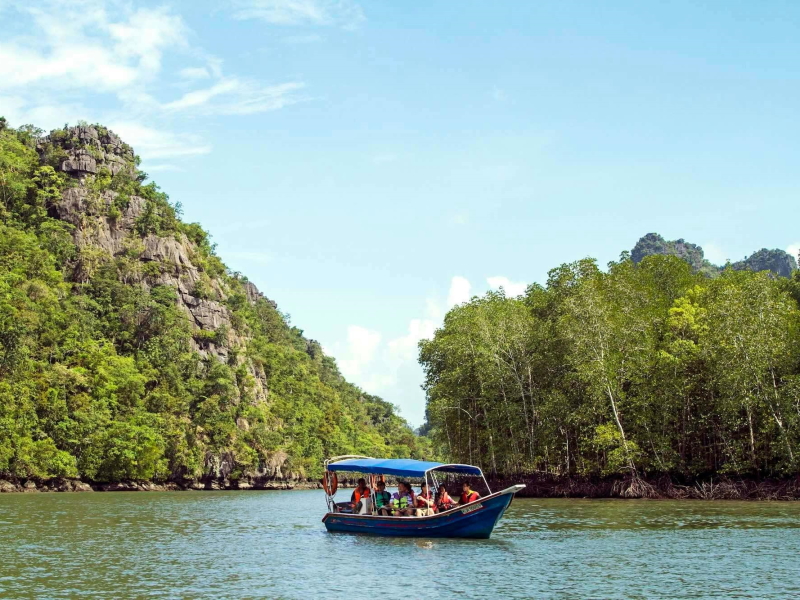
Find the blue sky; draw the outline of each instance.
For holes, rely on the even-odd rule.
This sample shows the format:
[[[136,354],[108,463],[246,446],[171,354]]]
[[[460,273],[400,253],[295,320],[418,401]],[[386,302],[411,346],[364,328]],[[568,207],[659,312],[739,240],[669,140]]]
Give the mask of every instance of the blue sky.
[[[310,337],[320,341],[352,381],[396,404],[414,425],[423,421],[422,373],[416,362],[416,342],[432,334],[451,304],[500,285],[515,294],[559,264],[591,255],[607,263],[649,231],[702,244],[713,263],[739,259],[762,247],[798,250],[800,239],[793,217],[799,187],[800,4],[793,2],[357,2],[353,0],[232,0],[228,2],[121,3],[103,0],[22,3],[0,0],[0,111],[14,124],[30,122],[47,129],[80,119],[107,123],[141,154],[144,168],[184,209],[185,217],[209,228],[225,263],[247,275]]]

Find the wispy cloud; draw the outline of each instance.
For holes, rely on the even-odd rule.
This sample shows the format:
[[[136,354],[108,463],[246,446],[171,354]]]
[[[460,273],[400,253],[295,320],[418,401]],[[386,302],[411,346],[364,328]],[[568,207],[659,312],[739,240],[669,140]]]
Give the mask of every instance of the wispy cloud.
[[[351,0],[233,0],[234,18],[243,20],[248,19],[256,19],[277,25],[305,25],[336,26],[350,30],[357,28],[366,20],[361,6]]]
[[[245,115],[276,110],[305,99],[294,94],[305,86],[300,82],[290,82],[276,85],[264,86],[252,81],[244,80],[234,77],[222,79],[209,87],[189,92],[177,100],[162,105],[163,109],[170,111],[191,111],[201,114]]]
[[[165,8],[142,8],[135,10],[97,0],[65,0],[61,2],[44,2],[34,7],[17,1],[0,6],[8,19],[10,12],[30,21],[38,43],[31,45],[29,37],[7,38],[0,44],[0,89],[19,88],[39,85],[61,89],[90,88],[103,92],[113,92],[150,81],[160,71],[163,54],[169,49],[186,47],[188,30],[182,19]]]
[[[786,252],[797,260],[800,253],[800,242],[796,242],[786,247]]]
[[[105,122],[147,159],[199,155],[211,152],[211,146],[198,135],[170,131],[181,123],[176,116],[245,115],[276,110],[305,99],[296,94],[305,84],[295,81],[271,84],[223,73],[221,60],[190,44],[192,32],[180,15],[165,7],[138,7],[123,0],[46,0],[34,4],[13,0],[0,3],[0,19],[20,24],[24,35],[5,35],[0,41],[0,110],[14,125],[30,122],[47,129],[80,119]],[[185,87],[191,88],[176,100],[162,97],[174,86],[163,85],[163,65],[168,57],[170,64],[179,63],[175,71]]]
[[[210,77],[211,75],[206,67],[187,67],[187,68],[180,69],[178,73],[181,78],[189,80],[206,79]]]
[[[212,151],[212,145],[204,143],[200,137],[192,134],[178,134],[145,126],[137,122],[124,121],[110,122],[110,127],[148,159],[189,156],[206,154]]]

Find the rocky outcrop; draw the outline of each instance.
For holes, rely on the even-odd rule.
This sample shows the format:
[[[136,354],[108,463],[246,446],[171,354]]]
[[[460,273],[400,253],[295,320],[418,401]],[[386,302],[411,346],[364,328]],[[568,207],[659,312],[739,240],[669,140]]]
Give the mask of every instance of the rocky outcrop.
[[[0,493],[9,493],[22,491],[17,485],[6,480],[0,480]]]
[[[724,267],[714,265],[704,258],[704,250],[698,245],[687,242],[683,239],[668,241],[656,233],[649,233],[638,240],[630,255],[634,263],[638,263],[646,257],[655,254],[674,255],[689,263],[694,271],[713,277],[718,276]],[[762,249],[741,260],[730,265],[735,270],[770,271],[775,275],[789,278],[798,267],[795,257],[780,249]]]
[[[765,248],[755,252],[751,255],[741,261],[733,263],[732,268],[736,270],[770,271],[776,275],[789,278],[798,267],[795,258],[783,250],[779,249],[769,250]]]
[[[133,175],[135,170],[133,149],[122,141],[118,136],[106,128],[89,125],[83,125],[55,131],[38,140],[37,149],[44,162],[58,149],[60,159],[57,169],[79,178],[98,173],[103,167],[113,175],[127,169]]]
[[[200,297],[196,291],[201,278],[201,271],[191,258],[197,254],[197,248],[183,234],[140,236],[137,232],[137,222],[147,209],[147,200],[138,196],[130,196],[121,202],[117,193],[109,190],[99,193],[92,190],[92,176],[104,169],[113,174],[127,169],[133,174],[135,170],[133,149],[122,142],[113,132],[93,126],[81,126],[53,132],[39,141],[38,148],[43,159],[61,151],[66,156],[58,168],[76,179],[75,184],[65,190],[60,201],[50,207],[51,215],[74,225],[73,238],[81,252],[75,263],[73,278],[79,282],[88,281],[98,257],[136,259],[141,263],[141,268],[130,268],[122,275],[126,283],[148,286],[164,285],[176,288],[179,306],[186,315],[188,322],[202,335],[202,339],[195,339],[195,349],[203,356],[210,356],[224,362],[228,360],[229,347],[242,344],[232,330],[230,312],[223,303],[228,294],[218,280],[206,278],[206,292],[212,297]],[[252,283],[247,282],[245,293],[252,303],[264,297]],[[222,339],[210,340],[207,333],[219,331],[223,326],[226,332]],[[267,394],[261,389],[261,398]]]
[[[715,275],[717,270],[709,261],[705,259],[703,249],[698,245],[687,242],[682,238],[670,241],[666,240],[660,235],[656,233],[649,233],[639,239],[631,252],[631,259],[637,264],[647,256],[655,254],[677,256],[689,264],[695,272],[701,272],[711,275]]]
[[[73,174],[97,174],[97,161],[86,149],[78,149],[71,152],[70,157],[63,161],[61,165],[61,170]]]

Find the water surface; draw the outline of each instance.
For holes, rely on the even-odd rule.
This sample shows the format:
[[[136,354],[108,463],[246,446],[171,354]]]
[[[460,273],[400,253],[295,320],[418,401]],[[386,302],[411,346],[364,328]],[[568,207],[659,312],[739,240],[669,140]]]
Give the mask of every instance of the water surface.
[[[325,503],[321,491],[248,492],[0,494],[0,597],[92,598],[172,597],[185,598],[300,598],[360,596],[416,598],[432,596],[574,598],[715,597],[787,598],[800,596],[800,503],[516,499],[490,540],[429,540],[380,538],[327,533],[321,521]]]

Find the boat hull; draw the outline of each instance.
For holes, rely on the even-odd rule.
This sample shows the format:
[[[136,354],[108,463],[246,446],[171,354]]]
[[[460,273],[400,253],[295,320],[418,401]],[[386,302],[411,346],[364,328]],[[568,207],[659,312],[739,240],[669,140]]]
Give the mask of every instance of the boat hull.
[[[503,515],[511,502],[515,493],[524,486],[518,485],[445,512],[425,517],[387,517],[338,513],[328,513],[322,518],[328,532],[357,533],[382,536],[489,539],[496,524]]]

